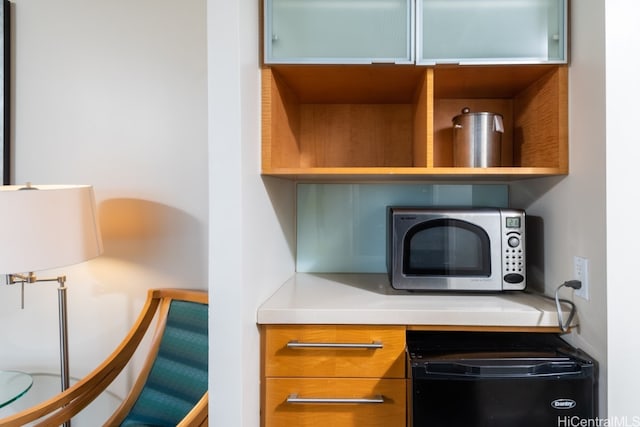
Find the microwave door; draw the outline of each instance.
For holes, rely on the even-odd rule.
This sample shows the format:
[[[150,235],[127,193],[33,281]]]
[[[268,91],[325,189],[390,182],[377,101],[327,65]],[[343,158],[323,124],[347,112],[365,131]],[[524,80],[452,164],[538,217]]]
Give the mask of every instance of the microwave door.
[[[394,261],[396,273],[392,275],[392,286],[399,289],[430,290],[476,290],[483,291],[500,290],[501,284],[500,248],[492,248],[490,235],[486,231],[492,232],[490,223],[483,223],[482,219],[475,223],[454,218],[441,217],[418,221],[406,228],[399,236],[402,240],[394,244],[400,248]]]

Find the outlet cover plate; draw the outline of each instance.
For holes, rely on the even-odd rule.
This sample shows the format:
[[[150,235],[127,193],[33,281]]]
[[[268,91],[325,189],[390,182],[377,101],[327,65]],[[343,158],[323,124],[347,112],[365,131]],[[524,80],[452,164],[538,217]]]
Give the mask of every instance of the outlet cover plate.
[[[587,258],[582,257],[578,256],[574,256],[574,279],[580,280],[582,284],[580,289],[575,290],[575,295],[589,301],[589,262]]]

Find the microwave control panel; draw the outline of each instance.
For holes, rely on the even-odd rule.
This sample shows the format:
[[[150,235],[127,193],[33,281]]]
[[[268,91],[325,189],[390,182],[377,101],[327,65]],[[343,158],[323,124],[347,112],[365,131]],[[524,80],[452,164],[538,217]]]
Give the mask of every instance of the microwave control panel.
[[[508,290],[522,290],[526,285],[526,260],[524,244],[524,239],[525,215],[523,211],[502,210],[502,246],[503,250],[502,259],[503,283],[503,289]]]

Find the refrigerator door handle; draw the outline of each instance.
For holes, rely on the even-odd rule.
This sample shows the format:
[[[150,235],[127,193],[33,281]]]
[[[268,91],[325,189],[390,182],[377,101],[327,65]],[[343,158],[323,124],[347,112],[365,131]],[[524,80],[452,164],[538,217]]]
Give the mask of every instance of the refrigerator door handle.
[[[425,362],[425,373],[428,375],[449,376],[454,377],[462,376],[467,377],[525,377],[546,376],[553,375],[557,376],[574,375],[582,373],[580,365],[572,361],[521,361],[507,360],[502,363],[497,363],[493,360],[488,363],[479,360],[471,361],[464,361],[430,362]]]

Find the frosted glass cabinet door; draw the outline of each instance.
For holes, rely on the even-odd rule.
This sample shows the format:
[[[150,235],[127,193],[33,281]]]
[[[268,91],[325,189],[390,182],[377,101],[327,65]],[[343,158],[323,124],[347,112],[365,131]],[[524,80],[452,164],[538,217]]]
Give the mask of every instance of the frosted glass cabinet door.
[[[265,0],[265,21],[264,25],[265,63],[371,63],[375,62],[392,63],[413,63],[413,0]]]
[[[567,0],[417,0],[417,64],[454,63],[468,64],[491,63],[567,63]]]

